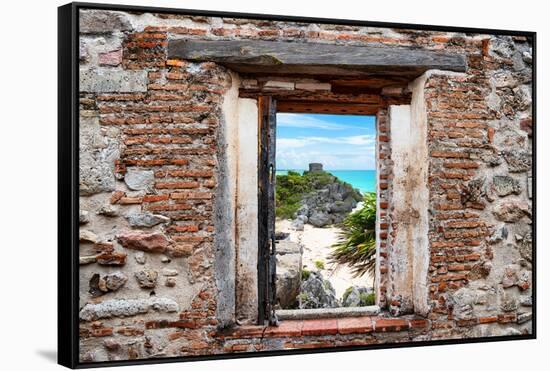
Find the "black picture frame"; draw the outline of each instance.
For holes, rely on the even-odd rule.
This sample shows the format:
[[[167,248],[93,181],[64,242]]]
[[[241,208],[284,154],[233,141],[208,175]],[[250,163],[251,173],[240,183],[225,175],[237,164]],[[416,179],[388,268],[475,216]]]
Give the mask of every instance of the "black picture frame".
[[[357,350],[410,347],[489,342],[536,339],[537,335],[536,268],[536,181],[532,185],[532,226],[533,242],[532,271],[533,275],[532,292],[533,306],[532,333],[528,335],[499,336],[480,338],[435,340],[389,344],[312,349],[298,349],[279,351],[266,351],[250,353],[212,355],[82,363],[78,359],[79,335],[78,300],[79,264],[78,257],[79,173],[79,75],[79,26],[78,13],[80,9],[95,9],[121,11],[146,12],[269,20],[395,28],[404,28],[420,30],[474,33],[494,35],[523,36],[532,39],[532,108],[533,114],[532,143],[533,155],[532,168],[533,178],[536,180],[537,168],[536,153],[537,147],[536,72],[537,66],[536,49],[537,32],[496,29],[456,27],[436,25],[412,24],[291,16],[151,7],[74,2],[58,7],[58,302],[58,363],[69,368],[85,368],[210,360],[251,357],[258,357],[312,353],[321,353]]]

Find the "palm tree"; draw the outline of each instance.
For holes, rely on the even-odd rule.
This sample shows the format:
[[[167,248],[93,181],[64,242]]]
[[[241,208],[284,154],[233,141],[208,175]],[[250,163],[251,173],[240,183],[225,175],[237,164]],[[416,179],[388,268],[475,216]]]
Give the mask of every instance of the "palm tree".
[[[340,234],[338,242],[333,245],[333,250],[329,258],[332,263],[343,264],[350,266],[355,277],[361,276],[368,272],[373,273],[375,266],[375,254],[376,250],[375,243],[376,239],[375,234],[376,212],[376,193],[365,193],[362,208],[348,215],[342,224],[342,231]]]

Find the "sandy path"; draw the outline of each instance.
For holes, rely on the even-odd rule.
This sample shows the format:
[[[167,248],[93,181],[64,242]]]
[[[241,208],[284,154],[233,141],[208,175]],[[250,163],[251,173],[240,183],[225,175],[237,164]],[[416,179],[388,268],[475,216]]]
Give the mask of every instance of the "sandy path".
[[[344,292],[348,287],[353,285],[369,287],[373,287],[373,277],[367,274],[355,279],[347,266],[338,266],[329,263],[328,257],[332,249],[331,246],[337,241],[340,229],[335,227],[319,228],[314,227],[308,224],[304,225],[304,231],[296,231],[292,229],[290,220],[278,220],[276,223],[276,231],[290,233],[290,240],[302,244],[304,248],[303,257],[303,265],[309,270],[319,270],[315,265],[315,261],[319,260],[325,263],[325,267],[321,271],[324,278],[329,280],[335,289],[337,298],[340,300]]]

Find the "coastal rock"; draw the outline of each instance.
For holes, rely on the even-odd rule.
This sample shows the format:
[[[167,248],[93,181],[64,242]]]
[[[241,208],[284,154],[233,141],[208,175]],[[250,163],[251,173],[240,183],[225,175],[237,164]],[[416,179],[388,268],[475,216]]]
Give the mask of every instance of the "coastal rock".
[[[301,291],[299,295],[299,309],[320,308],[334,308],[339,306],[335,295],[335,291],[330,281],[324,279],[320,272],[310,272],[309,277],[304,281],[302,283]]]
[[[282,240],[277,243],[277,266],[276,273],[277,277],[276,284],[277,301],[282,308],[291,308],[295,306],[298,294],[300,293],[302,258],[302,247],[297,243],[292,242],[288,240]]]
[[[291,225],[291,229],[292,228],[297,231],[303,231],[304,229],[304,222],[302,219],[296,218],[296,219],[292,221]]]
[[[344,293],[342,299],[342,307],[357,307],[370,305],[374,305],[374,303],[369,303],[369,295],[373,293],[373,289],[364,287],[356,286],[350,286]]]
[[[332,221],[328,213],[324,212],[316,211],[310,215],[308,219],[309,224],[310,224],[316,227],[322,227],[331,224]]]

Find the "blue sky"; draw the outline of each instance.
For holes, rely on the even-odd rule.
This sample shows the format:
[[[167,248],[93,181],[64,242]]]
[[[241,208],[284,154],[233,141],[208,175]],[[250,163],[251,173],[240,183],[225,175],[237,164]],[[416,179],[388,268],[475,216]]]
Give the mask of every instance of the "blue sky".
[[[370,170],[375,169],[375,116],[334,115],[320,114],[277,113],[277,122],[276,164],[278,169],[307,169],[310,162],[322,162],[326,170]]]

